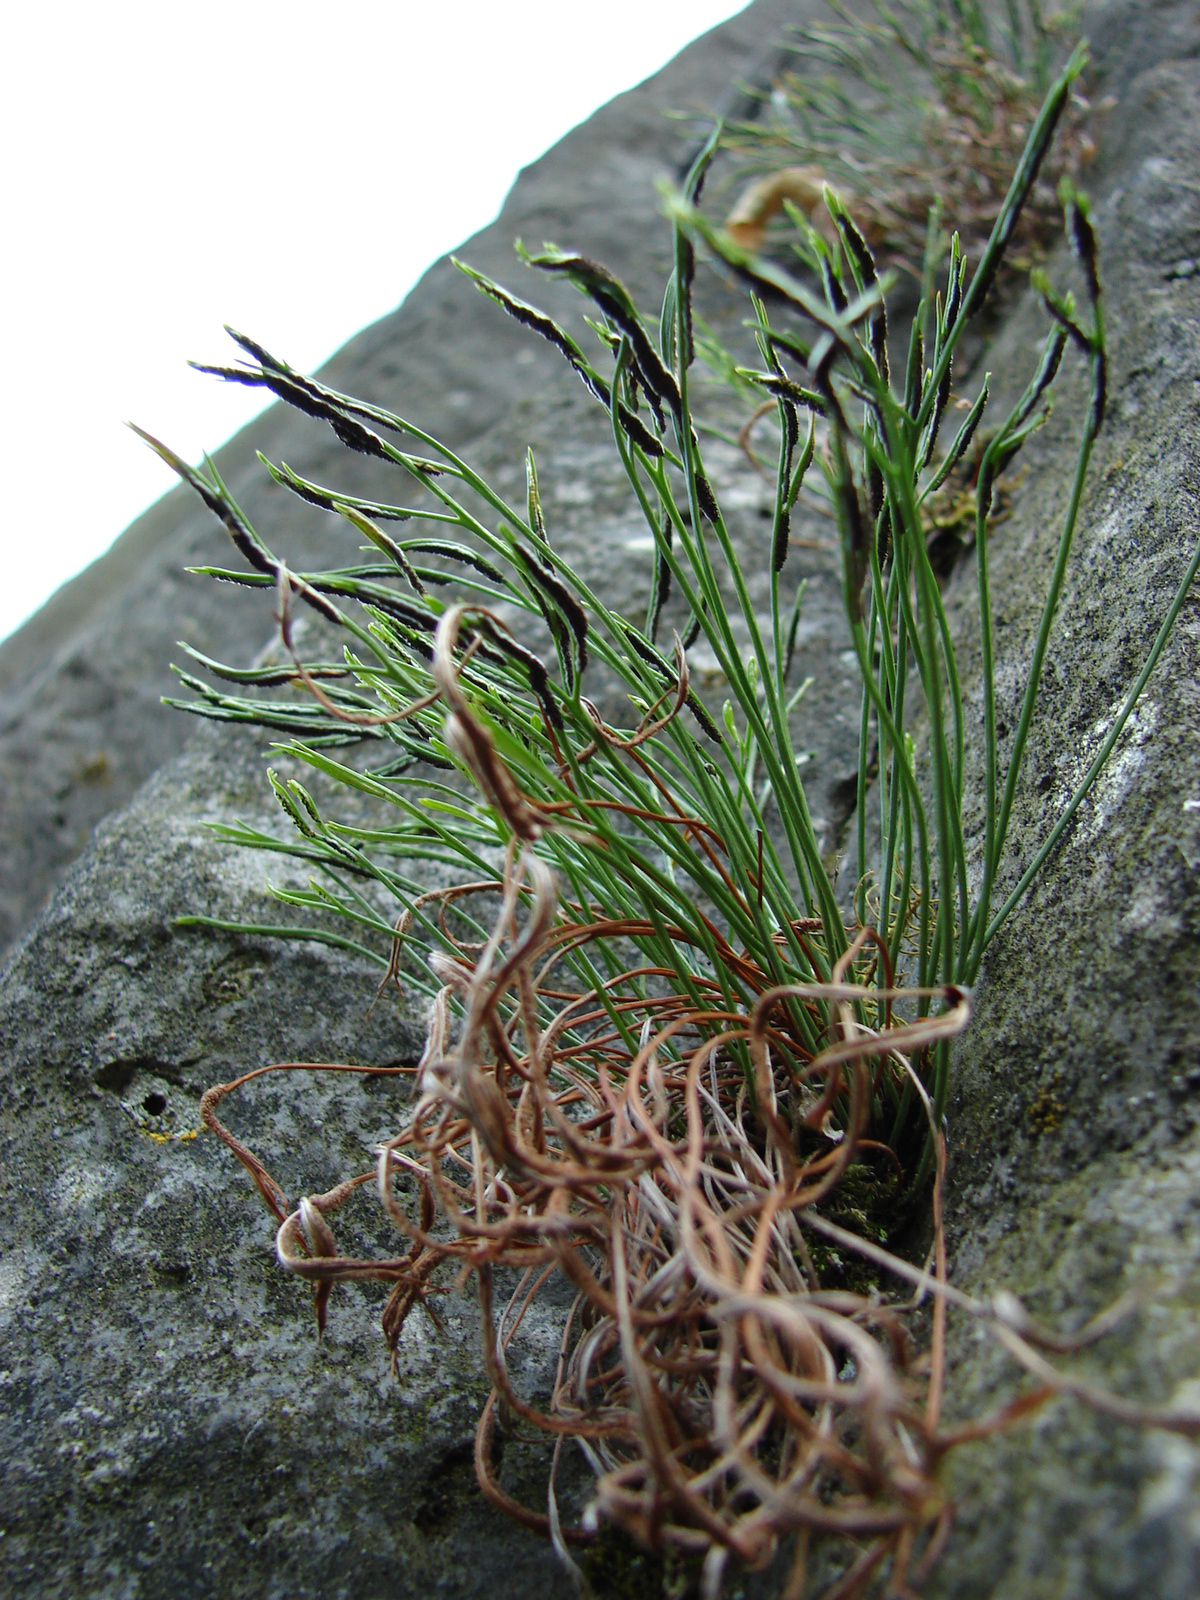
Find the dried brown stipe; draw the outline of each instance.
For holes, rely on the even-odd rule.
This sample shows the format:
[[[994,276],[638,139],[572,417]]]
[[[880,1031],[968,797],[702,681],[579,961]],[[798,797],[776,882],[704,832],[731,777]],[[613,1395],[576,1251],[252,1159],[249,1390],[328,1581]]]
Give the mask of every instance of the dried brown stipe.
[[[768,223],[783,211],[785,203],[790,201],[801,209],[811,222],[819,224],[824,207],[825,174],[817,166],[789,166],[754,181],[739,196],[724,225],[727,232],[744,249],[759,250],[765,241]]]
[[[803,1594],[812,1536],[848,1541],[853,1560],[827,1598],[862,1595],[886,1573],[890,1594],[912,1596],[937,1557],[951,1524],[938,1468],[951,1447],[1014,1424],[1054,1394],[1068,1392],[1119,1418],[1200,1434],[1200,1415],[1146,1408],[1062,1372],[1049,1360],[1101,1335],[1124,1305],[1071,1341],[1043,1333],[1011,1294],[980,1301],[948,1284],[942,1222],[945,1142],[911,1057],[959,1033],[970,1016],[966,992],[896,987],[879,937],[864,927],[824,982],[778,985],[713,930],[714,947],[750,1004],[732,1009],[716,976],[698,966],[690,995],[675,990],[669,970],[634,964],[596,988],[571,987],[566,956],[591,945],[625,948],[650,926],[565,903],[532,842],[565,819],[521,796],[459,683],[453,648],[463,612],[443,620],[437,668],[471,766],[510,821],[513,836],[500,877],[423,897],[444,907],[471,893],[501,898],[490,937],[429,958],[443,985],[432,1009],[414,1104],[371,1168],[289,1210],[281,1185],[215,1115],[221,1098],[262,1071],[395,1071],[295,1064],[261,1069],[204,1095],[203,1118],[245,1166],[279,1222],[276,1249],[282,1267],[314,1284],[319,1328],[336,1283],[371,1278],[391,1284],[382,1324],[394,1357],[408,1313],[432,1293],[440,1266],[477,1281],[490,1395],[477,1425],[476,1466],[482,1491],[509,1515],[550,1538],[561,1556],[608,1521],[650,1546],[671,1545],[701,1562],[704,1594],[716,1597],[728,1561],[761,1568],[792,1538],[791,1600]],[[834,1221],[824,1210],[854,1163],[887,1148],[866,1136],[882,1073],[908,1081],[924,1110],[935,1157],[931,1263],[920,1268]],[[978,1317],[1037,1384],[976,1423],[942,1428],[947,1309]],[[494,1479],[493,1432],[504,1415],[544,1432],[551,1465],[546,1511],[517,1504]],[[369,1183],[408,1249],[393,1258],[340,1256],[330,1217],[359,1188]],[[523,1395],[511,1379],[506,1351],[537,1302],[561,1321],[560,1359],[549,1395]],[[579,1441],[595,1473],[594,1494],[579,1526],[561,1526],[553,1476],[564,1438]],[[813,1258],[830,1243],[875,1269],[875,1285],[859,1292],[823,1282]],[[932,1300],[928,1348],[920,1353],[905,1319],[926,1296]],[[814,1053],[804,1045],[799,1018],[819,1019],[825,1043]],[[506,1306],[496,1306],[496,1268],[520,1274]],[[565,1314],[545,1291],[563,1278],[577,1291]],[[664,798],[664,815],[704,837],[704,826]],[[924,997],[939,1013],[904,1021],[896,1009]]]

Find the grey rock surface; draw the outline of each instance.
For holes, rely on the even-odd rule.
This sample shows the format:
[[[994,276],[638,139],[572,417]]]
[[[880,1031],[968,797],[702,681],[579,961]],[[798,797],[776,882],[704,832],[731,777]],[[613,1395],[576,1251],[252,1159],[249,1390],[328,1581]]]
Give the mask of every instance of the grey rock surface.
[[[1075,1331],[1127,1291],[1146,1290],[1149,1301],[1114,1334],[1068,1365],[1148,1404],[1181,1398],[1200,1411],[1200,742],[1200,598],[1193,592],[1111,764],[1042,878],[992,946],[979,984],[977,1016],[959,1051],[951,1130],[953,1272],[964,1286],[987,1292],[1006,1285],[1046,1324]],[[1096,451],[1031,743],[1028,778],[1017,814],[1010,888],[1082,774],[1137,672],[1200,533],[1200,279],[1192,265],[1200,249],[1200,27],[1193,7],[1110,4],[1093,9],[1085,25],[1117,99],[1091,182],[1100,241],[1110,355],[1109,415]],[[1135,1430],[1059,1401],[1032,1427],[960,1455],[950,1473],[962,1505],[959,1530],[931,1592],[960,1600],[1085,1600],[1156,1595],[1181,1600],[1200,1592],[1200,1449],[1195,1441]],[[1005,669],[998,715],[1012,728],[1073,465],[1084,375],[1072,369],[1052,423],[1034,443],[1012,515],[989,545]],[[1016,1366],[963,1329],[957,1349],[956,1404],[980,1415],[1012,1389]],[[1029,303],[1014,313],[986,361],[1010,392],[1024,381],[1045,321]],[[964,638],[972,636],[974,567],[964,567],[957,584]],[[1060,282],[1073,273],[1065,251],[1053,265]]]
[[[291,871],[279,858],[231,853],[202,824],[237,817],[272,828],[259,737],[206,727],[98,832],[1,976],[0,1592],[40,1597],[569,1595],[550,1553],[479,1499],[468,1444],[480,1401],[476,1312],[468,1295],[438,1297],[445,1337],[415,1312],[393,1381],[377,1326],[380,1295],[352,1286],[335,1294],[327,1342],[316,1344],[305,1292],[275,1266],[270,1219],[232,1159],[209,1136],[189,1140],[203,1086],[273,1060],[411,1063],[421,1031],[392,1001],[368,1013],[378,973],[346,953],[170,931],[181,912],[276,919],[262,885]],[[1190,605],[1106,782],[990,955],[960,1059],[951,1121],[953,1270],[967,1288],[1016,1290],[1046,1322],[1077,1327],[1129,1286],[1152,1286],[1154,1300],[1077,1363],[1126,1393],[1162,1400],[1200,1376],[1198,869],[1200,746],[1196,683],[1200,620]],[[1116,1],[1092,11],[1088,28],[1118,104],[1094,171],[1113,356],[1110,418],[1093,466],[1018,821],[1021,849],[1031,852],[1138,664],[1200,524],[1200,259],[1195,8]],[[156,707],[181,615],[199,647],[247,660],[267,633],[265,604],[177,575],[185,562],[225,559],[219,527],[173,494],[0,651],[0,759],[9,925],[15,932],[96,819],[176,751],[190,726]],[[1189,1600],[1200,1588],[1200,1450],[1180,1438],[1136,1433],[1061,1402],[1031,1428],[951,1458],[960,1527],[929,1592],[956,1597]],[[537,449],[556,540],[631,597],[646,581],[599,415],[572,378],[441,264],[391,317],[335,357],[332,381],[417,416],[497,477],[519,473],[526,441]],[[717,96],[768,52],[788,7],[760,3],[602,112],[521,177],[498,223],[464,248],[464,256],[570,317],[579,303],[513,270],[511,236],[581,245],[618,269],[649,304],[662,269],[653,180],[680,160],[679,132],[660,111]],[[359,1164],[402,1113],[407,1078],[272,1077],[229,1101],[229,1123],[265,1153],[290,1194],[316,1191]],[[1070,405],[1061,400],[991,548],[1013,701],[1074,456]],[[295,568],[325,560],[330,528],[265,486],[251,444],[311,475],[371,493],[380,481],[310,426],[274,410],[220,456],[233,490]],[[804,736],[831,849],[837,840],[856,721],[833,560],[818,548],[794,557],[810,580],[804,670],[817,676]],[[951,1405],[974,1415],[1011,1393],[1016,1370],[966,1328],[956,1333]],[[714,476],[752,551],[761,488],[734,451],[713,446]],[[1042,326],[1036,306],[1020,305],[986,361],[1003,383],[1020,384]],[[510,1440],[499,1469],[506,1488],[537,1500],[538,1458]],[[546,1329],[532,1324],[513,1364],[533,1387],[547,1374]],[[701,286],[714,322],[733,333],[741,305],[711,274]],[[604,1592],[659,1597],[661,1578],[646,1561]],[[338,1237],[392,1249],[365,1202]],[[969,642],[973,573],[966,564],[949,594]],[[38,809],[47,778],[61,787],[62,826]],[[745,1592],[778,1593],[769,1574]]]

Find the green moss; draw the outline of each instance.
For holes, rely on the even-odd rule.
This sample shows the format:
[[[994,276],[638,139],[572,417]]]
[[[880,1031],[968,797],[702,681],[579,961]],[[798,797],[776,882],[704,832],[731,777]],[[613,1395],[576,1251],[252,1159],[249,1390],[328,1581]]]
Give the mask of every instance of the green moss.
[[[1049,1086],[1043,1087],[1030,1104],[1027,1115],[1030,1126],[1034,1133],[1039,1135],[1052,1133],[1058,1130],[1062,1123],[1066,1108],[1053,1092],[1059,1080],[1056,1076]]]

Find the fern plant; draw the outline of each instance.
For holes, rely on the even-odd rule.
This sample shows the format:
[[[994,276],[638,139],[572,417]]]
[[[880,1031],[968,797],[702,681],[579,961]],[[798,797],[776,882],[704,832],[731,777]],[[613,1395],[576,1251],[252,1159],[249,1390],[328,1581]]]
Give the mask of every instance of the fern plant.
[[[734,154],[741,189],[727,225],[739,242],[761,248],[774,218],[776,239],[815,269],[802,211],[821,210],[822,179],[833,185],[849,204],[879,263],[919,283],[932,310],[932,267],[949,245],[943,222],[949,217],[967,257],[980,258],[1007,196],[1010,180],[1050,83],[1050,65],[1078,34],[1077,7],[1047,17],[1037,0],[1009,0],[1002,14],[989,19],[981,7],[942,0],[905,0],[856,15],[830,0],[832,19],[789,28],[785,42],[785,64],[754,118],[727,124],[723,145]],[[1018,289],[1056,240],[1060,220],[1055,188],[1064,177],[1076,183],[1095,150],[1089,126],[1093,110],[1076,87],[1059,120],[1057,136],[1023,205],[998,272],[1001,289]]]
[[[953,1437],[939,1427],[947,1303],[984,1318],[1052,1390],[1035,1328],[1006,1301],[982,1306],[947,1285],[939,1215],[949,1051],[987,947],[1055,846],[1119,738],[1200,565],[1199,549],[1103,747],[1016,886],[994,905],[1045,655],[1105,400],[1105,345],[1094,237],[1083,196],[1064,190],[1067,232],[1083,272],[1085,307],[1038,279],[1051,329],[1024,393],[982,450],[976,504],[984,723],[968,725],[952,634],[927,546],[921,508],[981,434],[987,378],[949,438],[955,348],[994,281],[1085,58],[1081,47],[1048,92],[982,256],[972,267],[952,237],[943,286],[914,319],[903,372],[890,371],[887,282],[847,208],[828,192],[832,244],[811,234],[819,290],[738,244],[698,206],[718,129],[667,206],[675,255],[659,315],[644,318],[613,274],[579,254],[547,245],[527,266],[573,283],[594,305],[600,354],[593,358],[543,311],[467,265],[462,270],[505,312],[556,347],[611,419],[612,444],[655,547],[655,572],[643,615],[620,615],[554,545],[530,454],[523,502],[515,505],[460,456],[409,419],[329,389],[235,333],[247,361],[217,376],[270,390],[421,491],[420,505],[350,496],[267,462],[277,484],[340,517],[370,548],[357,566],[293,573],[240,510],[211,462],[196,470],[149,440],[222,520],[246,565],[202,571],[273,595],[285,666],[181,672],[196,713],[279,729],[286,755],[378,804],[374,821],[339,821],[296,779],[270,778],[292,834],[221,825],[230,843],[291,854],[313,867],[311,886],[278,895],[345,928],[182,920],[252,935],[326,940],[358,951],[431,1004],[418,1096],[372,1170],[296,1203],[216,1115],[236,1080],[205,1095],[204,1119],[243,1162],[278,1221],[279,1261],[315,1285],[320,1325],[334,1283],[369,1276],[392,1285],[383,1321],[391,1345],[444,1262],[477,1275],[492,1396],[481,1417],[477,1460],[482,1486],[505,1510],[549,1534],[563,1558],[604,1519],[693,1555],[715,1595],[728,1557],[758,1565],[799,1532],[789,1594],[801,1595],[810,1532],[869,1539],[862,1583],[888,1558],[897,1587],[945,1516],[936,1470]],[[802,484],[820,481],[838,527],[846,619],[861,677],[855,892],[841,897],[823,861],[793,739],[793,657],[802,593],[788,577],[790,521]],[[996,483],[1040,420],[1061,361],[1072,346],[1088,362],[1092,389],[1020,718],[1005,766],[997,740],[986,526]],[[779,430],[765,621],[706,471],[692,397],[692,290],[698,244],[746,278],[762,366],[739,373],[775,402]],[[597,1483],[581,1526],[564,1528],[551,1484],[545,1513],[515,1506],[492,1474],[491,1442],[499,1403],[557,1438],[581,1441]],[[837,1220],[836,1193],[858,1163],[902,1172],[887,1194],[917,1196],[931,1170],[937,1251],[928,1272],[888,1253],[871,1229]],[[529,1304],[556,1270],[576,1287],[550,1400],[517,1394],[504,1355]],[[887,1306],[844,1270],[853,1253],[934,1293],[933,1357],[922,1378]],[[404,1256],[369,1262],[341,1256],[328,1218],[368,1181],[409,1246]],[[976,882],[962,829],[969,739],[985,752],[984,839]],[[307,605],[342,644],[340,659],[304,661],[293,626],[297,605]],[[692,686],[688,652],[701,639],[721,667],[729,700],[716,715]],[[621,686],[628,720],[603,715],[588,695],[589,673]],[[495,1267],[522,1269],[507,1311],[494,1309]],[[337,750],[369,740],[373,761],[351,765]],[[686,618],[670,643],[661,636],[669,603]]]

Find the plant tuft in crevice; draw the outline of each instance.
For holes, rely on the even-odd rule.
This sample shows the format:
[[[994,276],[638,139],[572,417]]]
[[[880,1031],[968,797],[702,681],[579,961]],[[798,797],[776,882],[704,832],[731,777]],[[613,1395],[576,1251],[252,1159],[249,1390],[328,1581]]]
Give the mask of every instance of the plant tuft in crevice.
[[[555,545],[531,453],[520,505],[414,422],[329,389],[234,333],[245,359],[217,376],[268,390],[397,472],[398,498],[365,502],[268,463],[276,483],[339,517],[365,545],[358,565],[294,573],[241,512],[210,461],[198,470],[149,440],[222,520],[245,566],[202,570],[272,596],[286,664],[240,672],[194,657],[217,683],[181,672],[199,714],[276,728],[288,757],[378,803],[378,821],[340,822],[299,779],[269,774],[290,835],[222,825],[222,838],[309,862],[312,882],[277,897],[349,928],[237,925],[240,932],[321,940],[375,960],[388,987],[425,997],[429,1038],[417,1068],[280,1062],[208,1090],[202,1119],[243,1164],[275,1218],[281,1267],[312,1284],[320,1330],[337,1283],[368,1278],[390,1286],[382,1326],[393,1352],[413,1310],[432,1315],[448,1274],[476,1282],[490,1395],[479,1419],[473,1462],[482,1490],[512,1517],[544,1533],[585,1587],[575,1551],[611,1524],[698,1574],[703,1595],[718,1595],[729,1563],[761,1568],[790,1540],[789,1598],[805,1594],[811,1540],[843,1541],[849,1563],[830,1594],[913,1593],[941,1550],[951,1517],[938,1472],[947,1452],[1068,1392],[1118,1418],[1198,1433],[1200,1418],[1103,1391],[1055,1362],[1105,1332],[1124,1304],[1069,1340],[1036,1326],[1013,1294],[980,1301],[948,1283],[941,1216],[950,1041],[966,1024],[982,954],[1049,856],[1121,735],[1200,565],[1199,549],[1103,747],[1009,896],[994,903],[1038,689],[1105,398],[1105,339],[1095,241],[1084,196],[1063,187],[1067,233],[1083,271],[1083,303],[1036,279],[1051,326],[1019,402],[985,434],[986,377],[953,431],[954,352],[1004,263],[1085,59],[1080,48],[1050,88],[975,264],[957,234],[916,318],[904,366],[890,370],[886,275],[846,204],[828,189],[818,291],[714,224],[698,204],[718,129],[667,206],[674,259],[659,315],[644,317],[605,267],[554,245],[524,257],[532,271],[566,278],[592,302],[601,353],[593,360],[551,317],[478,272],[464,269],[484,295],[558,349],[611,420],[612,444],[655,546],[655,577],[637,616],[618,614]],[[846,620],[862,682],[853,888],[847,904],[830,878],[808,805],[793,728],[806,690],[790,674],[804,588],[787,581],[792,515],[803,485],[816,485],[837,525]],[[987,555],[988,513],[1069,352],[1088,363],[1091,392],[1020,717],[1001,759]],[[704,247],[745,280],[762,366],[740,372],[775,409],[774,510],[760,552],[736,548],[705,465],[692,391],[694,257]],[[372,1166],[324,1193],[295,1198],[225,1122],[224,1100],[250,1079],[273,1072],[329,1071],[416,1080]],[[924,511],[978,439],[973,519],[983,664],[983,726],[969,727]],[[1034,1380],[990,1415],[959,1427],[942,1421],[949,1310],[978,1319]],[[517,1504],[497,1481],[497,1430],[514,1424],[542,1431],[550,1467],[544,1508]],[[521,1393],[506,1354],[532,1308],[559,1319],[560,1350],[550,1394]],[[385,1260],[341,1255],[332,1220],[360,1189],[375,1195],[404,1246]],[[962,822],[967,738],[983,739],[985,829],[979,877],[969,874]],[[554,1487],[565,1445],[583,1452],[594,1482],[580,1521],[564,1521]],[[711,708],[693,686],[688,651],[700,640],[719,664],[729,699]],[[305,605],[342,649],[335,660],[305,661],[295,620]],[[924,1204],[933,1248],[919,1264],[894,1248]],[[585,690],[598,673],[622,685],[624,710],[603,715]],[[767,572],[767,609],[751,599],[747,559]],[[358,766],[332,752],[357,741],[370,753]]]

